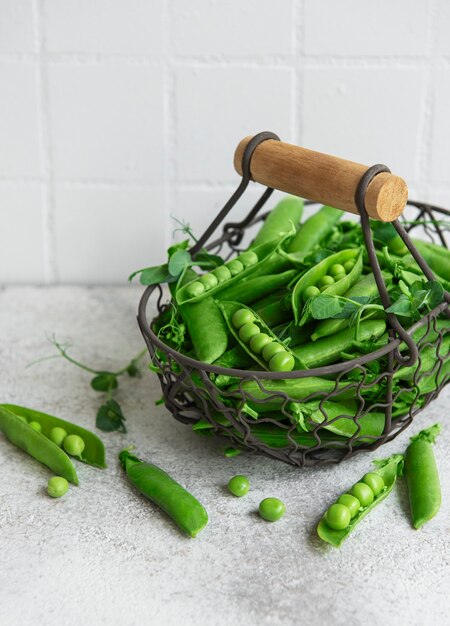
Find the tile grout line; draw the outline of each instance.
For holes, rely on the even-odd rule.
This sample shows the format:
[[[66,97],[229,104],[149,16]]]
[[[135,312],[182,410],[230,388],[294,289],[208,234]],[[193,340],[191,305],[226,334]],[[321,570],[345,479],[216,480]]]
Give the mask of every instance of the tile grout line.
[[[34,33],[38,55],[37,71],[38,111],[40,145],[43,189],[43,218],[44,270],[44,282],[51,285],[57,281],[57,275],[55,253],[54,212],[54,194],[52,164],[52,154],[50,134],[50,122],[48,80],[45,51],[45,38],[43,20],[43,9],[42,0],[33,0],[34,26]]]

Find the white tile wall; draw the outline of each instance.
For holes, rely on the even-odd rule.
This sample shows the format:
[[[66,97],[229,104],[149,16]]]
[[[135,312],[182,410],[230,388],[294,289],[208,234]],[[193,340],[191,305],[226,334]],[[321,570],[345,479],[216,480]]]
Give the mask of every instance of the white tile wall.
[[[0,283],[17,282],[123,283],[131,269],[163,260],[165,247],[172,239],[172,214],[191,222],[199,234],[239,181],[232,164],[234,148],[243,135],[271,129],[286,140],[370,164],[381,161],[406,178],[415,195],[450,207],[450,3],[446,0],[277,0],[190,0],[0,0]],[[260,191],[255,185],[229,219],[240,219]]]

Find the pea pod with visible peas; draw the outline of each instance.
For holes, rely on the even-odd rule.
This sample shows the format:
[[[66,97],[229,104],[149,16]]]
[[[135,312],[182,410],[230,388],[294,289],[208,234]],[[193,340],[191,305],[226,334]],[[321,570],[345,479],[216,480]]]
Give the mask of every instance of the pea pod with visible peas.
[[[295,367],[304,368],[303,364],[288,347],[286,347],[253,310],[236,302],[225,302],[221,301],[218,305],[231,332],[239,344],[251,358],[265,370],[282,372],[292,371]]]
[[[125,449],[120,452],[119,457],[120,462],[130,481],[140,492],[167,513],[170,518],[177,524],[179,528],[191,537],[195,537],[206,525],[208,521],[208,516],[206,511],[199,501],[159,467],[145,462],[131,454],[129,450]]]
[[[406,478],[408,489],[412,521],[414,528],[419,529],[436,515],[440,507],[441,501],[441,490],[438,472],[432,446],[441,429],[439,423],[422,431],[415,436],[411,438],[411,442],[406,451],[404,469],[404,474]]]
[[[302,313],[305,304],[309,298],[319,294],[317,291],[332,295],[341,295],[348,291],[353,284],[357,282],[361,275],[363,267],[363,257],[361,248],[343,250],[325,258],[301,276],[296,283],[292,292],[292,309],[294,313],[295,323],[302,325],[311,320],[311,315]],[[341,278],[337,275],[337,281],[328,273],[332,267],[338,264],[344,266],[347,261],[354,261],[355,263],[348,273]]]
[[[341,496],[336,503],[332,504],[323,516],[318,525],[317,530],[319,537],[324,541],[336,547],[340,547],[343,542],[360,521],[376,506],[390,494],[395,484],[397,477],[401,474],[404,456],[396,454],[385,460],[376,462],[378,468],[367,474],[347,492]]]

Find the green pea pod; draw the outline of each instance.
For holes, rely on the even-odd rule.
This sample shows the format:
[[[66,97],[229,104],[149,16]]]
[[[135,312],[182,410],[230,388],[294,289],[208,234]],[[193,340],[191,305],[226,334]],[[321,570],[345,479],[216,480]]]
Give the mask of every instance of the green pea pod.
[[[436,272],[447,281],[450,281],[450,251],[443,246],[439,246],[425,241],[414,239],[413,242],[417,249],[423,257],[432,270]]]
[[[50,432],[53,427],[59,427],[64,429],[68,435],[77,435],[83,439],[85,446],[82,454],[79,458],[81,461],[98,468],[106,468],[105,449],[104,445],[100,438],[90,431],[70,422],[61,419],[57,417],[27,408],[11,404],[0,405],[15,414],[37,422],[41,425],[41,433],[48,439]]]
[[[238,282],[231,283],[215,296],[217,300],[236,301],[246,304],[252,304],[271,293],[287,285],[298,276],[298,270],[292,269],[278,273],[256,276],[250,276]]]
[[[290,308],[286,308],[283,303],[283,298],[266,305],[263,307],[253,307],[255,311],[259,316],[268,326],[273,327],[281,324],[291,319],[292,317],[292,312]]]
[[[250,369],[254,362],[253,358],[239,345],[232,347],[228,350],[218,359],[214,361],[213,365],[226,368],[237,369]]]
[[[407,481],[412,522],[415,529],[419,529],[436,515],[441,505],[441,490],[438,471],[432,446],[441,430],[440,423],[420,432],[410,439],[411,442],[407,449],[405,457],[404,473]]]
[[[169,283],[169,289],[173,298],[175,298],[177,291],[182,287],[190,282],[195,281],[198,277],[197,272],[191,267],[187,267],[180,279],[178,281]]]
[[[307,254],[326,237],[328,236],[335,225],[343,215],[343,211],[327,206],[323,206],[320,210],[312,215],[301,225],[296,235],[292,238],[287,247],[287,252],[299,254],[303,256]]]
[[[0,429],[9,441],[52,470],[53,473],[64,478],[73,484],[78,485],[78,480],[76,470],[67,454],[57,445],[51,441],[41,433],[36,431],[18,417],[18,415],[6,408],[9,405],[0,405]]]
[[[267,242],[279,239],[282,235],[292,231],[292,226],[297,227],[299,224],[303,213],[304,205],[303,199],[295,196],[287,196],[280,201],[270,212],[262,225],[250,247],[250,249]]]
[[[208,514],[200,502],[164,471],[155,465],[145,462],[130,454],[129,450],[122,450],[119,455],[119,460],[131,483],[145,496],[166,512],[171,519],[177,524],[179,528],[190,536],[195,537],[206,525],[208,521]]]
[[[303,294],[306,288],[312,286],[316,286],[319,280],[327,274],[329,269],[335,264],[342,264],[350,260],[355,260],[355,264],[351,271],[342,278],[325,288],[323,293],[331,295],[341,295],[350,289],[351,286],[358,280],[361,275],[363,266],[363,257],[361,248],[354,248],[340,251],[324,259],[301,276],[295,285],[292,294],[292,306],[295,322],[301,326],[312,319],[310,314],[306,312],[302,315],[303,304],[305,304]]]
[[[430,375],[436,377],[436,380],[440,382],[448,374],[448,365],[450,361],[450,333],[447,333],[442,339],[439,349],[439,355],[444,361],[441,371],[436,370],[437,354],[437,349],[436,345],[425,346],[420,353],[420,362],[408,367],[401,367],[394,371],[393,377],[394,381],[410,381],[414,379],[416,372],[423,373],[431,372]]]
[[[358,409],[358,401],[337,402],[329,401],[322,402],[318,401],[304,403],[291,403],[288,410],[292,412],[293,420],[310,430],[314,429],[316,424],[322,424],[323,428],[348,439],[357,433],[357,439],[359,443],[369,442],[383,433],[385,422],[385,414],[380,412],[371,412],[360,417],[355,421],[354,417]]]
[[[385,460],[377,462],[378,468],[372,472],[380,476],[384,482],[384,486],[381,492],[374,498],[372,503],[365,507],[361,507],[355,516],[351,520],[349,524],[345,529],[337,530],[330,527],[327,523],[325,514],[318,524],[317,530],[319,537],[324,541],[335,547],[340,547],[343,542],[361,520],[376,506],[390,494],[396,482],[397,476],[401,475],[401,470],[404,458],[403,455],[397,455],[392,456]]]
[[[324,337],[315,341],[292,348],[292,352],[303,362],[306,368],[319,367],[341,360],[341,353],[346,351],[351,348],[354,341],[356,331],[355,327],[349,327],[329,337]],[[360,323],[358,331],[358,340],[361,342],[367,342],[382,336],[386,329],[386,320],[370,319]]]
[[[241,340],[239,333],[233,324],[232,318],[235,313],[241,310],[247,310],[253,319],[253,323],[260,329],[260,333],[266,334],[274,342],[283,346],[286,353],[291,354],[293,367],[290,369],[304,369],[305,367],[300,358],[295,355],[289,348],[282,343],[279,339],[253,310],[237,302],[217,302],[231,333],[242,349],[264,370],[269,371],[269,363],[261,355],[256,353],[250,348],[249,344]]]
[[[378,295],[378,289],[373,274],[368,274],[359,279],[348,291],[343,294],[345,297],[350,299],[356,297],[368,297],[373,298]],[[350,323],[349,319],[332,319],[320,320],[311,336],[312,341],[315,341],[320,338],[332,335],[347,327]],[[385,276],[386,280],[392,280],[391,275]]]
[[[256,424],[251,427],[251,438],[257,440],[269,448],[274,449],[279,449],[296,444],[301,447],[306,448],[312,448],[317,446],[319,441],[317,437],[312,433],[302,432],[292,429],[292,425],[285,426],[266,423]],[[345,438],[326,432],[321,433],[320,440],[321,444],[331,448],[341,448],[348,443]],[[235,436],[245,441],[246,435],[234,429],[231,429]],[[276,414],[266,414],[268,418],[276,419],[280,416]]]
[[[197,301],[187,303],[180,305],[179,309],[185,323],[197,357],[200,360],[207,363],[211,363],[220,358],[227,349],[229,338],[228,330],[223,318],[222,314],[212,296],[206,298],[202,298]]]

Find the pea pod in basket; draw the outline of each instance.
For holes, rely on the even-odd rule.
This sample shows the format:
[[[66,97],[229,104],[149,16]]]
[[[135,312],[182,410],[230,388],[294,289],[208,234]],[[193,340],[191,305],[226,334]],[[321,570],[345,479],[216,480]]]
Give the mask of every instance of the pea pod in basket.
[[[335,547],[339,547],[356,526],[368,513],[391,493],[397,478],[401,473],[404,459],[403,455],[396,454],[383,461],[376,462],[379,468],[367,474],[349,490],[338,498],[337,502],[331,505],[325,513],[319,523],[317,529],[318,534],[321,539]]]
[[[231,333],[238,343],[253,360],[265,370],[277,372],[288,372],[294,369],[304,369],[305,367],[301,360],[284,344],[279,339],[253,310],[236,302],[217,302]]]
[[[340,251],[324,259],[301,276],[296,283],[292,292],[292,306],[295,322],[302,325],[310,321],[311,316],[307,311],[302,315],[305,303],[311,298],[322,292],[331,295],[341,295],[348,291],[360,278],[363,267],[363,256],[361,248],[354,248]]]

